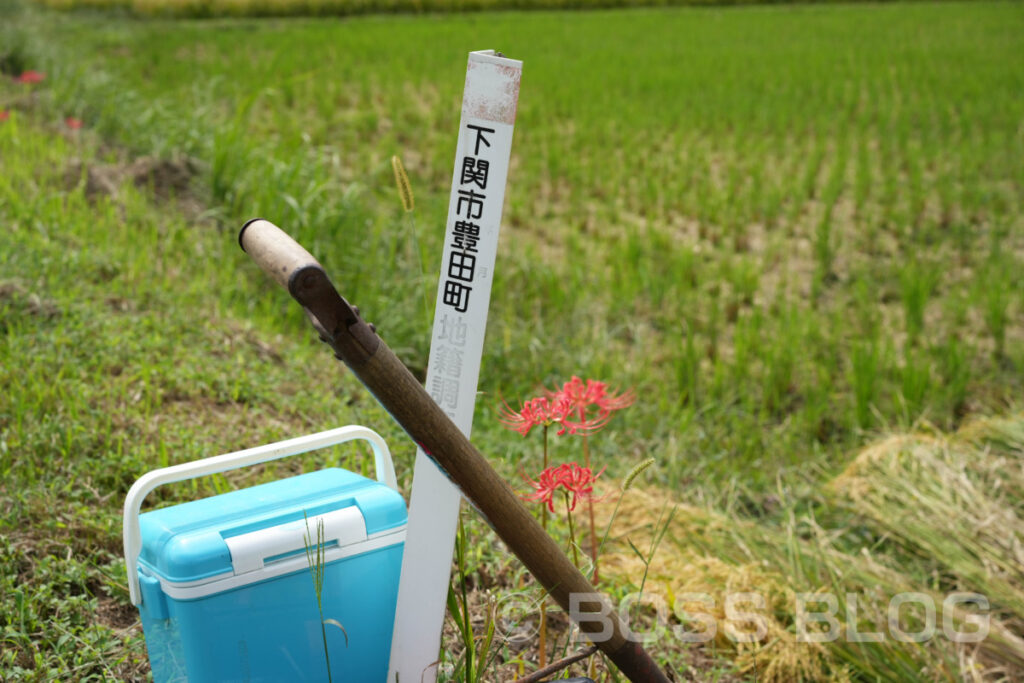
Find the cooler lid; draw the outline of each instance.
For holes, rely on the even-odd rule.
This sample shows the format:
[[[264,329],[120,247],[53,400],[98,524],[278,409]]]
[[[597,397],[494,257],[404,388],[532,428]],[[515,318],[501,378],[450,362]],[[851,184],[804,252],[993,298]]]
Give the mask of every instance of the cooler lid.
[[[326,546],[341,546],[365,541],[368,536],[405,526],[407,519],[405,503],[400,494],[386,485],[339,468],[330,468],[141,514],[139,518],[142,542],[140,564],[159,577],[176,583],[201,581],[210,577],[259,571],[265,562],[305,552],[306,517],[311,538],[316,542],[318,518],[323,520]]]

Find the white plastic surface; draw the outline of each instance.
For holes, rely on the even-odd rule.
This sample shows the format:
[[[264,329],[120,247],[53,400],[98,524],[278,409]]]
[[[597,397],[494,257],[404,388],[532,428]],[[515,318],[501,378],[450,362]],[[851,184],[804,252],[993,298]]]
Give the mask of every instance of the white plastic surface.
[[[358,507],[350,506],[307,519],[303,519],[223,539],[231,552],[233,572],[238,575],[261,570],[266,559],[293,552],[306,547],[306,538],[316,543],[318,524],[323,524],[323,545],[345,546],[367,540],[367,532],[364,518]]]
[[[493,49],[469,53],[439,284],[425,389],[468,439],[471,431],[494,271],[523,62],[498,56]],[[435,683],[437,668],[461,494],[421,448],[416,457],[410,503],[407,541],[404,548],[388,681]],[[467,221],[480,232],[471,257],[465,254],[463,234]]]
[[[142,503],[146,496],[161,485],[219,473],[274,460],[355,440],[366,440],[374,451],[376,478],[397,491],[397,481],[390,452],[384,439],[373,430],[357,425],[343,427],[297,438],[155,470],[144,475],[137,480],[126,496],[123,515],[123,539],[128,582],[131,602],[135,605],[141,604],[141,595],[138,578],[138,559],[141,548],[141,533],[138,519]],[[362,534],[366,537],[364,524]]]

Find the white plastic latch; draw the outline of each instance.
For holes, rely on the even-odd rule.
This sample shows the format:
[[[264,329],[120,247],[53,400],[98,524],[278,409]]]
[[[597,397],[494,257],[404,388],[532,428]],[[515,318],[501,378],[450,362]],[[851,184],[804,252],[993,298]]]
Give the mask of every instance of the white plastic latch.
[[[317,545],[319,523],[323,525],[322,541],[325,546],[344,546],[365,541],[367,534],[364,517],[358,507],[354,505],[317,516],[226,538],[225,542],[230,550],[234,574],[238,575],[262,569],[266,560]]]

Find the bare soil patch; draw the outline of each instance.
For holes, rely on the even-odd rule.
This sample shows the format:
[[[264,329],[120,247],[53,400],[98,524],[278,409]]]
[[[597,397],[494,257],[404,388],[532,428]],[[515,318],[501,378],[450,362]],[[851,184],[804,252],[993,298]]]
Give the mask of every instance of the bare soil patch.
[[[126,162],[109,164],[85,162],[79,159],[70,160],[65,172],[65,186],[70,190],[76,188],[83,182],[86,196],[91,198],[104,197],[118,198],[122,187],[129,184],[141,190],[150,190],[158,201],[176,201],[184,207],[186,214],[198,214],[202,205],[193,181],[202,172],[203,164],[195,158],[184,156],[169,158],[160,158],[153,156],[144,156]]]

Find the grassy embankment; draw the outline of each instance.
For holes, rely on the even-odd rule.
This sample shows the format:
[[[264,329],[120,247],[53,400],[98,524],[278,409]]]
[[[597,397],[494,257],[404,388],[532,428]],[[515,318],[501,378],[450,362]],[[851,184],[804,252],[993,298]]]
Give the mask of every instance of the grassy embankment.
[[[511,438],[494,423],[497,395],[524,396],[576,373],[635,387],[640,400],[593,447],[614,476],[650,453],[659,459],[655,481],[748,541],[744,557],[729,555],[725,541],[689,549],[735,568],[764,560],[796,589],[814,590],[870,547],[900,579],[884,584],[989,590],[1002,616],[1019,629],[1019,580],[977,574],[990,545],[971,549],[969,529],[936,546],[944,525],[921,527],[895,544],[882,499],[858,508],[824,486],[877,434],[927,423],[952,429],[971,416],[1019,408],[1024,360],[1021,282],[1024,79],[1018,39],[1024,22],[1016,4],[986,4],[430,17],[320,22],[139,23],[105,16],[5,15],[4,67],[46,70],[47,81],[31,88],[4,79],[0,94],[11,117],[0,124],[2,249],[0,448],[3,499],[4,653],[0,664],[15,677],[131,675],[142,647],[121,584],[118,508],[131,481],[149,468],[338,424],[363,421],[390,437],[407,483],[412,451],[369,397],[314,343],[297,311],[238,251],[232,233],[245,218],[261,214],[290,229],[315,252],[408,364],[421,371],[428,353],[421,290],[434,287],[465,52],[493,45],[527,62],[474,438],[512,477],[520,461],[535,471],[537,442]],[[930,678],[968,664],[939,656],[943,669],[920,671],[934,651],[889,641],[854,652],[829,650],[822,667],[870,672],[907,663],[904,677]],[[414,222],[403,216],[391,185],[390,155],[403,156],[418,196]],[[274,471],[168,490],[152,502],[169,502],[274,475]],[[771,556],[781,538],[796,542],[788,561],[837,550],[816,572],[798,572]],[[1020,488],[1009,487],[989,494],[1012,519],[1001,523],[1019,543]],[[509,573],[478,530],[474,548],[486,558],[481,576]],[[774,651],[764,642],[736,660],[741,668]],[[662,652],[681,670],[693,653],[673,645]],[[417,229],[427,265],[424,278],[410,234]],[[58,124],[67,115],[85,121],[76,133]],[[572,445],[559,444],[555,458],[577,458]],[[1020,457],[1012,444],[999,457]],[[171,163],[138,162],[146,154]]]

